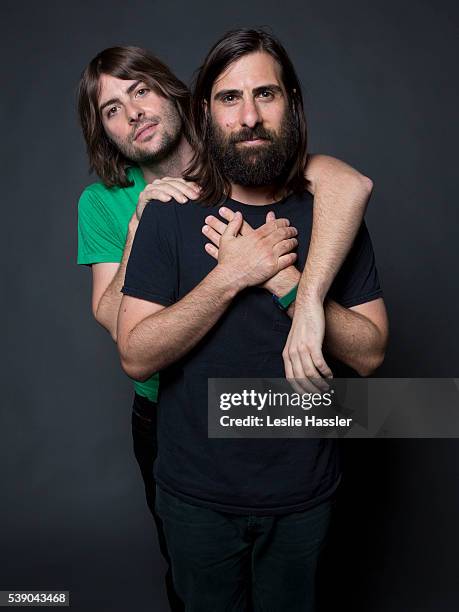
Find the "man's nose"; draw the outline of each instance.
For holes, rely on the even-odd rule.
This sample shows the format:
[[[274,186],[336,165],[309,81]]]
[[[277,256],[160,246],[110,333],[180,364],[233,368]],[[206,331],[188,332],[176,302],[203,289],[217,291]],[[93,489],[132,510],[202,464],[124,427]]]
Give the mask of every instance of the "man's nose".
[[[129,103],[126,107],[126,111],[129,123],[132,124],[137,122],[143,118],[145,113],[142,108],[138,105],[134,103]]]
[[[252,99],[244,101],[241,107],[240,124],[245,127],[254,128],[257,124],[261,122],[261,115],[257,106],[256,102]]]

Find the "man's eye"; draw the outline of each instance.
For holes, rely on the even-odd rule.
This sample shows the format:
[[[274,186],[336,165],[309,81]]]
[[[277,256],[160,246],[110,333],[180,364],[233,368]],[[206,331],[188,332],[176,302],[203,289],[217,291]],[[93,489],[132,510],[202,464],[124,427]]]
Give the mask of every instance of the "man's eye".
[[[235,101],[236,97],[234,94],[226,94],[222,99],[222,101],[226,103],[230,103],[234,101]]]
[[[136,95],[142,97],[144,97],[149,90],[148,88],[142,88],[138,90],[137,91]]]
[[[269,90],[264,90],[259,94],[261,98],[268,99],[269,99],[273,97],[273,92]]]
[[[109,109],[107,113],[107,117],[109,118],[115,114],[117,110],[117,107],[114,106]]]

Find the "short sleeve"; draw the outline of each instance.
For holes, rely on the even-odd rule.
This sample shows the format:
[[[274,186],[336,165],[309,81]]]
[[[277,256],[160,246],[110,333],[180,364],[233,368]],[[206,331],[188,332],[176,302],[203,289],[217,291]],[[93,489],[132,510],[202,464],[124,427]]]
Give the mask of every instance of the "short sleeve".
[[[136,232],[127,266],[124,285],[122,289],[123,294],[168,306],[177,301],[178,287],[178,267],[176,243],[177,233],[175,207],[174,203],[163,203],[155,201],[150,201],[144,210]]]
[[[94,190],[88,188],[83,191],[78,204],[78,249],[77,264],[90,264],[110,262],[118,263],[122,260],[124,244],[121,244],[118,233],[103,201]]]
[[[374,253],[370,236],[367,228],[364,222],[363,222],[357,234],[352,247],[348,255],[336,277],[329,291],[329,297],[333,299],[343,306],[347,308],[371,301],[380,297],[383,295],[376,266]]]

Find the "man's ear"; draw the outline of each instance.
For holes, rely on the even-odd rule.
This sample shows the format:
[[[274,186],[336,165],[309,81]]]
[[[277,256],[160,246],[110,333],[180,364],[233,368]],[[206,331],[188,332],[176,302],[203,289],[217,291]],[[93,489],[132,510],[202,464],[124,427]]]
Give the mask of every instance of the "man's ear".
[[[207,121],[208,115],[208,109],[209,109],[207,100],[204,99],[203,102],[203,104],[204,114]]]

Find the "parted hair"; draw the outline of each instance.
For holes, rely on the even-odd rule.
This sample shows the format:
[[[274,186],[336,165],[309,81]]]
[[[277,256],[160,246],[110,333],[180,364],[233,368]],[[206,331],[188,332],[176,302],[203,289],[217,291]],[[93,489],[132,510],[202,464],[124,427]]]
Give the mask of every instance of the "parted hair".
[[[126,171],[127,167],[135,164],[124,156],[106,135],[102,122],[98,101],[101,75],[105,74],[127,80],[139,80],[146,83],[153,91],[174,103],[182,121],[184,135],[192,145],[194,141],[194,133],[191,121],[191,98],[189,90],[183,82],[177,78],[167,66],[146,50],[135,46],[118,46],[105,49],[92,59],[81,75],[78,90],[78,114],[86,143],[89,160],[90,170],[96,172],[107,187],[117,186],[126,187],[130,185]]]
[[[192,104],[193,119],[196,136],[195,154],[185,178],[198,182],[202,186],[201,201],[211,205],[220,202],[230,193],[230,182],[219,170],[207,147],[210,119],[210,101],[213,84],[226,68],[245,55],[260,51],[268,53],[277,61],[281,68],[281,79],[287,93],[288,102],[298,133],[298,146],[292,157],[282,185],[277,186],[276,192],[282,194],[303,192],[307,184],[304,174],[307,160],[307,129],[300,82],[289,56],[280,42],[270,33],[262,29],[252,29],[245,28],[229,31],[213,46],[196,74],[193,85]]]

